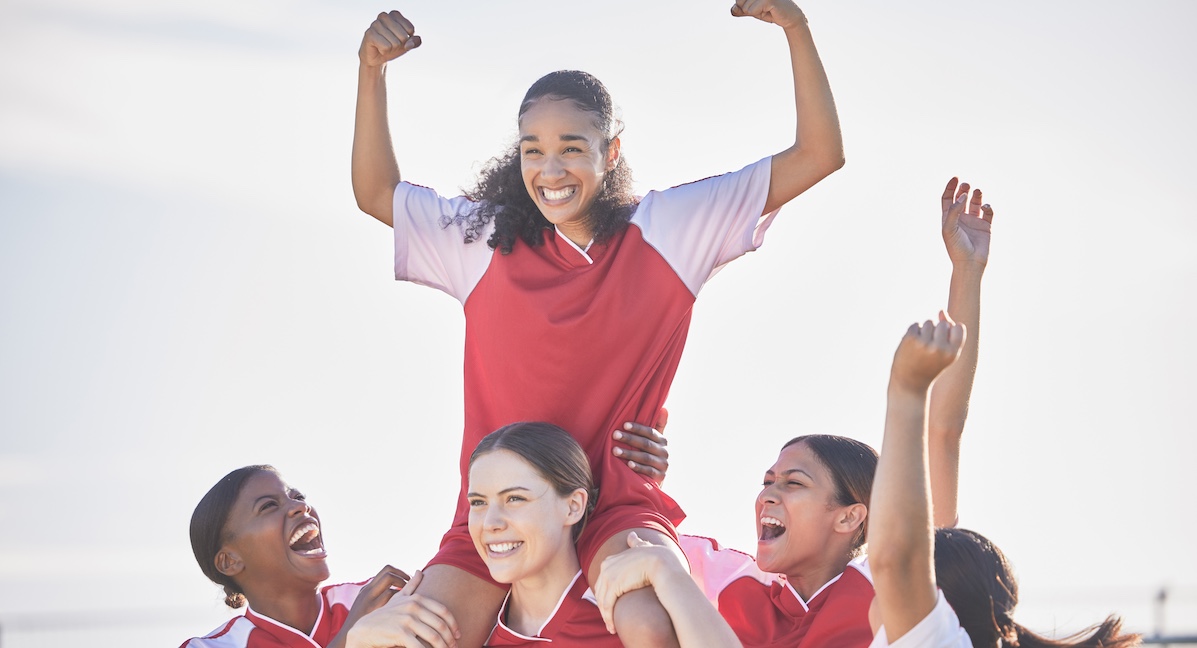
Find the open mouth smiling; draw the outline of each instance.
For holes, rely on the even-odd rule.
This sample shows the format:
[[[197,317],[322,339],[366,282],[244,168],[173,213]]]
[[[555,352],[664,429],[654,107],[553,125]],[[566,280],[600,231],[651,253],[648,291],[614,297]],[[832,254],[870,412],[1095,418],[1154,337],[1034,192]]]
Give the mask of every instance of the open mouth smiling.
[[[516,542],[488,543],[486,546],[491,555],[502,557],[504,555],[512,552],[524,544],[521,540]]]
[[[576,186],[571,186],[558,189],[550,189],[545,187],[541,187],[540,190],[542,197],[547,201],[560,201],[568,199],[576,192],[577,188]]]
[[[764,541],[768,541],[776,539],[785,533],[786,529],[785,525],[779,519],[769,516],[763,516],[760,518],[761,528],[761,534],[759,540]]]
[[[299,526],[292,534],[289,540],[289,546],[292,551],[303,556],[324,556],[324,549],[320,530],[316,523],[309,521]]]

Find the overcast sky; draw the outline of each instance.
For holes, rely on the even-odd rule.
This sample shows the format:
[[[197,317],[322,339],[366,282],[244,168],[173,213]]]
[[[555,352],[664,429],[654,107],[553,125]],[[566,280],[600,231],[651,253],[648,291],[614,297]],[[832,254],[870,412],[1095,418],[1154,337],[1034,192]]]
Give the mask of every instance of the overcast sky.
[[[195,502],[226,471],[251,463],[272,462],[322,513],[334,580],[362,580],[388,562],[410,570],[425,564],[452,515],[461,415],[461,306],[431,289],[393,282],[390,230],[357,211],[348,179],[359,36],[384,5],[353,1],[159,3],[148,0],[6,0],[0,7],[0,613],[4,648],[98,643],[170,647],[209,630],[230,614],[191,558],[186,526]],[[1156,591],[1169,587],[1169,630],[1197,632],[1192,399],[1197,387],[1197,254],[1192,192],[1197,144],[1196,3],[1187,3],[864,1],[804,4],[836,95],[848,165],[782,210],[760,251],[731,264],[700,295],[687,349],[669,400],[672,470],[666,486],[691,515],[681,529],[753,550],[752,501],[782,442],[806,432],[845,434],[879,446],[889,361],[905,327],[944,306],[950,266],[938,233],[940,192],[953,174],[981,187],[996,210],[993,251],[984,286],[980,364],[962,464],[961,524],[991,536],[1010,556],[1022,581],[1022,622],[1037,630],[1074,630],[1118,611],[1132,629],[1151,630]],[[728,0],[423,2],[401,5],[425,43],[390,69],[392,129],[404,177],[452,196],[513,139],[518,101],[535,78],[556,68],[586,69],[607,83],[627,123],[622,146],[642,192],[732,170],[787,147],[793,137],[793,107],[784,37],[774,26],[728,16]]]

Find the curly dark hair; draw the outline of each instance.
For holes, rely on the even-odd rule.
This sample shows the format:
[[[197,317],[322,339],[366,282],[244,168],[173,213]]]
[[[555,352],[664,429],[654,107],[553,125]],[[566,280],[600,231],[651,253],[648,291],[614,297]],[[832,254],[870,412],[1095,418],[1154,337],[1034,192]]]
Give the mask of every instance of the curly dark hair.
[[[491,249],[497,249],[503,254],[509,254],[518,238],[531,247],[543,244],[543,231],[554,227],[541,213],[528,193],[523,180],[518,140],[503,155],[493,158],[484,165],[474,188],[466,192],[466,196],[477,205],[469,213],[441,217],[440,226],[463,225],[465,243],[475,242],[492,219],[496,227],[487,242]],[[546,97],[574,102],[579,108],[594,115],[594,125],[604,136],[604,153],[624,128],[616,116],[610,94],[599,80],[586,72],[563,70],[546,74],[528,89],[517,115],[521,118],[536,100]],[[588,224],[597,243],[604,243],[626,226],[638,202],[632,191],[632,175],[622,154],[614,168],[605,174],[603,184],[588,211]]]

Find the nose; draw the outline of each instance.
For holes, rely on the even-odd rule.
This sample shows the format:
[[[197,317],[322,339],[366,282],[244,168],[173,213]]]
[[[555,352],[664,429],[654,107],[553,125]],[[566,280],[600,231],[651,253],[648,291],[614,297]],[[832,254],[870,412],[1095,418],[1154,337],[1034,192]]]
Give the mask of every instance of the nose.
[[[779,502],[774,489],[774,485],[770,484],[763,487],[757,497],[757,501],[762,504],[775,504]]]
[[[548,155],[544,161],[541,171],[541,176],[550,179],[564,177],[564,167],[560,159],[556,156],[552,155]]]
[[[505,514],[500,506],[491,505],[486,507],[482,522],[484,527],[489,530],[500,530],[506,526]]]
[[[305,515],[311,512],[311,507],[305,500],[293,499],[290,502],[290,506],[288,512],[288,516],[294,516]]]

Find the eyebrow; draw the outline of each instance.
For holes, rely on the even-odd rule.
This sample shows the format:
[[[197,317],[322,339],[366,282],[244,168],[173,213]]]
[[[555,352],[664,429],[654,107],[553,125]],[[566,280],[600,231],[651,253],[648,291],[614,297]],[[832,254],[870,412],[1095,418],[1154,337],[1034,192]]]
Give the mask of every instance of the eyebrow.
[[[787,470],[781,472],[780,475],[787,476],[795,473],[799,473],[805,476],[813,481],[813,476],[804,470],[796,468]],[[777,475],[771,470],[766,471],[766,475]]]
[[[520,486],[513,486],[499,491],[498,495],[503,495],[515,491],[522,491],[531,492],[529,488]],[[466,497],[486,497],[483,494],[475,492],[469,492]]]
[[[559,141],[587,141],[586,137],[582,135],[570,134],[565,134],[560,136]],[[539,137],[535,135],[525,135],[520,137],[520,142],[540,142]]]

